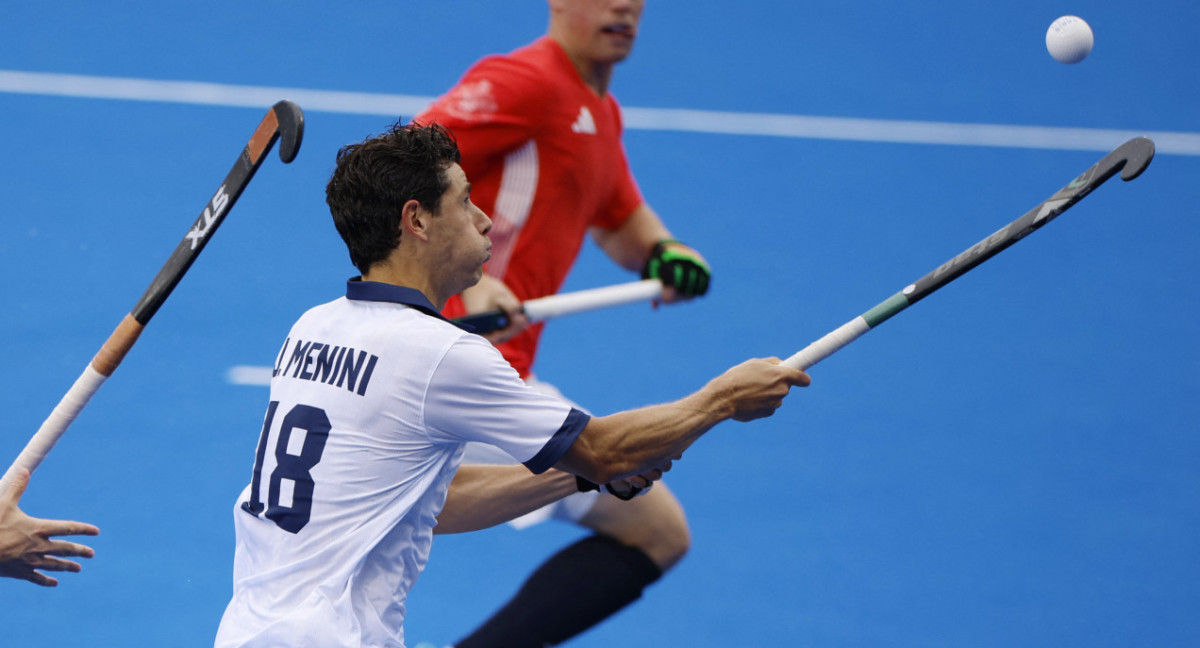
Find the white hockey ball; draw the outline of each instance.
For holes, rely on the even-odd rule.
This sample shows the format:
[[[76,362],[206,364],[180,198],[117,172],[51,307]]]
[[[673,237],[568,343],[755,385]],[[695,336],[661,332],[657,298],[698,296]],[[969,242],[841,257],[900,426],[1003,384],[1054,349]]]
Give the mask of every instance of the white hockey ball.
[[[1071,15],[1067,15],[1054,20],[1046,34],[1046,47],[1053,58],[1062,63],[1069,64],[1078,63],[1087,57],[1092,50],[1094,42],[1094,35],[1089,25],[1081,18]]]

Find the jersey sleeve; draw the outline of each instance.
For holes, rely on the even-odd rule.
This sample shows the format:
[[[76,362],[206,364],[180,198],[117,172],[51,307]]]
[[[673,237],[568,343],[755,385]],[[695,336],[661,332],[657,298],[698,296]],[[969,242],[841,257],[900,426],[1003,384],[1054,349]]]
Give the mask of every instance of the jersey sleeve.
[[[473,335],[464,335],[446,352],[433,375],[425,401],[425,423],[432,440],[438,442],[481,442],[498,447],[537,474],[555,465],[586,426],[591,417],[562,400],[539,393],[528,387],[494,347],[483,338]]]
[[[463,75],[458,83],[413,121],[421,123],[435,122],[450,129],[456,138],[460,149],[472,153],[463,159],[463,167],[469,178],[482,175],[487,165],[499,163],[504,156],[535,136],[541,125],[540,115],[552,89],[546,86],[532,67],[510,58],[494,56],[482,59]]]
[[[595,221],[594,226],[611,230],[619,229],[632,214],[636,208],[644,202],[642,195],[629,169],[627,160],[622,156],[622,165],[624,176],[613,195],[608,208],[603,216]]]
[[[600,213],[591,225],[599,228],[611,230],[619,229],[639,205],[644,202],[643,196],[632,173],[621,135],[623,131],[620,109],[615,99],[610,97],[611,106],[618,126],[618,134],[620,155],[619,162],[619,177],[605,209]]]

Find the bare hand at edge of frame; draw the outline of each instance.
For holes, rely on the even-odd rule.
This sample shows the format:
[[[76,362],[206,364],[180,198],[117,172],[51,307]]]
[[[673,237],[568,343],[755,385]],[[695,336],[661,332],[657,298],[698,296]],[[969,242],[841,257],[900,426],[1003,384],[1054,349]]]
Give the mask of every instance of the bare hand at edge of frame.
[[[67,535],[97,535],[100,529],[90,524],[72,521],[47,520],[30,517],[19,509],[18,503],[30,480],[30,472],[26,469],[20,469],[7,491],[0,495],[0,576],[26,580],[41,586],[54,587],[59,581],[38,571],[80,572],[82,567],[74,561],[58,559],[54,556],[92,558],[95,552],[88,546],[67,541],[50,539],[54,536]]]

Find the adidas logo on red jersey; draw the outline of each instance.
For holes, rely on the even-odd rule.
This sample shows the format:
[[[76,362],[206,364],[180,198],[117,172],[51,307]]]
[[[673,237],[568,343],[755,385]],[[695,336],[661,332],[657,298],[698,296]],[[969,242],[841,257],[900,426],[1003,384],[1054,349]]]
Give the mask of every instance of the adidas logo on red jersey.
[[[596,134],[596,128],[594,119],[591,113],[586,106],[582,106],[576,121],[573,124],[571,128],[573,132],[587,134]]]

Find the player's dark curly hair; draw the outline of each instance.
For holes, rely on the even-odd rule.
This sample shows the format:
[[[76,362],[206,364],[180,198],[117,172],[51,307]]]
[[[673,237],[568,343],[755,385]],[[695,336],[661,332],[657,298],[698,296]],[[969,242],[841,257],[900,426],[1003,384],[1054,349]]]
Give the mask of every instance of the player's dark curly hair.
[[[326,187],[327,200],[336,228],[347,246],[351,262],[364,274],[373,265],[385,259],[399,243],[402,207],[407,201],[416,199],[427,211],[437,214],[442,196],[450,186],[444,171],[452,164],[460,161],[460,153],[453,135],[441,125],[401,124],[397,122],[384,133],[341,148],[337,154],[336,167]]]

